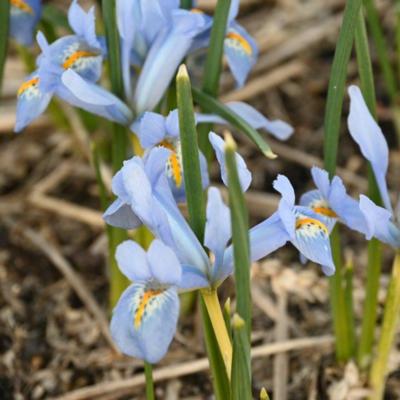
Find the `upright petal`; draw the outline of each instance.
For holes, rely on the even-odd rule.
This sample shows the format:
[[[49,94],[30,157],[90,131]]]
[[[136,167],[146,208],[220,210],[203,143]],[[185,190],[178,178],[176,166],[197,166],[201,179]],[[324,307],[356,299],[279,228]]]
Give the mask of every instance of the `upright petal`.
[[[314,166],[311,170],[311,175],[312,173],[313,180],[316,186],[321,193],[323,197],[327,200],[329,199],[330,187],[330,182],[328,172],[318,167]]]
[[[211,144],[214,149],[218,163],[219,163],[221,171],[221,177],[224,184],[228,187],[228,177],[225,162],[225,143],[223,139],[213,132],[209,132],[209,139]],[[252,177],[251,173],[248,169],[244,160],[238,153],[235,153],[236,163],[240,182],[242,190],[245,191],[247,190],[251,183]]]
[[[142,147],[145,149],[153,147],[161,142],[166,136],[165,117],[160,114],[152,112],[145,112],[141,117],[132,124],[131,129],[138,137],[140,141]]]
[[[95,31],[95,13],[94,7],[91,7],[87,13],[80,7],[77,0],[73,0],[69,9],[68,14],[68,21],[72,29],[76,34],[87,42],[89,46],[96,48],[100,48]]]
[[[243,86],[251,69],[257,61],[258,53],[258,49],[256,43],[253,38],[249,35],[245,29],[233,21],[228,30],[224,43],[224,52],[230,69],[236,81],[238,86]]]
[[[130,286],[123,294],[114,310],[110,326],[112,336],[118,347],[124,354],[142,359],[153,364],[159,361],[166,353],[175,333],[176,329],[179,312],[179,299],[175,288],[161,289],[155,289],[144,284],[137,283]]]
[[[148,259],[153,277],[160,283],[170,285],[177,285],[180,283],[182,274],[182,269],[179,261],[176,255],[172,249],[159,240],[155,239],[151,244],[148,251]]]
[[[211,187],[208,190],[207,213],[207,219],[205,229],[205,234],[204,243],[206,247],[212,251],[215,257],[215,264],[216,268],[222,265],[225,248],[231,236],[231,220],[229,208],[224,203],[220,192],[217,188]]]
[[[389,152],[386,140],[380,128],[370,113],[359,88],[353,85],[349,87],[348,92],[350,96],[350,112],[348,118],[348,127],[351,135],[359,146],[364,157],[370,162],[375,175],[384,205],[392,214],[393,212],[385,178],[387,173],[389,158]]]
[[[128,107],[118,98],[111,93],[99,86],[85,80],[72,70],[68,70],[63,73],[61,78],[63,85],[59,85],[56,94],[71,104],[81,108],[87,111],[123,125],[129,125],[132,118],[132,114]]]
[[[119,268],[124,275],[132,282],[145,282],[151,279],[152,275],[147,258],[146,252],[140,245],[135,242],[131,240],[127,240],[118,245],[115,255]]]
[[[282,175],[278,175],[277,179],[273,183],[274,189],[278,191],[282,196],[282,198],[279,203],[278,210],[281,221],[292,241],[295,237],[295,222],[296,218],[293,209],[295,202],[295,195],[294,190],[290,182],[286,176]]]
[[[17,101],[15,132],[19,132],[22,130],[45,111],[52,97],[53,93],[42,90],[40,83],[40,79],[37,70],[27,77],[18,90]]]

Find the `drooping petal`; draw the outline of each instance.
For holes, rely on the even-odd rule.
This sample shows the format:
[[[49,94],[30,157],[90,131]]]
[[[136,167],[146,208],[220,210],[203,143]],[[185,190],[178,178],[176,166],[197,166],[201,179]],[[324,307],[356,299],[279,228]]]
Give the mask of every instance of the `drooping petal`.
[[[53,93],[44,91],[41,88],[39,75],[38,75],[37,71],[28,76],[24,82],[23,82],[18,91],[18,97],[16,111],[16,117],[15,132],[19,132],[32,122],[35,119],[41,115],[46,109],[52,97]]]
[[[57,90],[57,95],[69,103],[87,111],[123,125],[129,125],[132,118],[132,114],[128,107],[118,98],[111,93],[99,86],[85,80],[71,69],[64,72],[61,77],[63,85],[60,85]]]
[[[175,333],[179,312],[179,299],[175,288],[162,289],[157,289],[138,283],[130,286],[123,294],[114,310],[110,326],[112,336],[121,352],[127,355],[139,358],[153,364],[159,361],[166,353]]]
[[[89,46],[96,48],[100,48],[95,31],[95,10],[92,6],[87,13],[80,7],[77,0],[73,0],[69,9],[68,14],[68,20],[69,24],[74,32],[82,39],[86,41]]]
[[[254,40],[243,27],[233,21],[228,30],[224,43],[224,52],[230,69],[236,81],[238,86],[242,86],[245,82],[250,71],[256,62],[258,55],[258,49]]]
[[[103,218],[106,223],[112,226],[117,227],[124,229],[135,229],[142,225],[142,221],[136,216],[132,210],[129,204],[125,203],[120,199],[118,198],[107,208],[103,215]]]
[[[389,152],[386,140],[380,128],[370,113],[360,90],[357,86],[351,85],[348,90],[350,97],[350,112],[348,118],[348,127],[351,135],[359,146],[363,155],[371,164],[385,207],[392,213],[393,213],[386,182],[386,175],[388,167],[389,157]]]
[[[118,245],[115,255],[119,268],[124,275],[132,282],[145,282],[151,279],[152,275],[147,258],[146,252],[140,245],[135,242],[131,240],[127,240]]]
[[[20,44],[26,46],[30,46],[33,44],[34,30],[40,18],[41,10],[41,0],[10,0],[10,21],[9,34]]]
[[[335,268],[332,256],[329,238],[329,232],[327,227],[318,217],[315,213],[303,207],[295,207],[296,223],[296,231],[295,238],[291,240],[293,244],[306,258],[323,266],[324,274],[331,275],[335,272]]]
[[[293,127],[287,123],[281,120],[269,120],[262,114],[253,107],[246,103],[242,102],[235,101],[226,103],[226,107],[227,106],[241,117],[247,122],[255,129],[264,129],[269,132],[279,140],[286,140],[290,138],[294,131]]]
[[[226,167],[225,162],[225,143],[223,139],[213,132],[209,132],[209,139],[211,144],[214,149],[218,163],[219,163],[221,171],[221,177],[224,184],[228,187],[228,179]],[[247,168],[246,164],[243,158],[237,153],[235,155],[239,178],[242,190],[245,191],[247,190],[251,183],[252,178],[251,173]]]
[[[367,223],[367,228],[366,237],[368,240],[375,237],[381,241],[390,245],[395,248],[400,248],[400,230],[395,226],[391,220],[392,216],[390,212],[384,208],[378,206],[366,196],[362,195],[360,197],[360,211],[363,213]]]
[[[224,203],[220,192],[217,188],[211,187],[208,190],[207,212],[206,210],[207,217],[205,231],[204,243],[207,248],[212,251],[215,257],[215,264],[216,269],[222,265],[225,248],[231,236],[231,220],[229,208]]]
[[[152,275],[159,283],[170,285],[177,285],[180,283],[182,274],[182,269],[179,261],[174,251],[159,240],[155,239],[150,246],[147,255]]]

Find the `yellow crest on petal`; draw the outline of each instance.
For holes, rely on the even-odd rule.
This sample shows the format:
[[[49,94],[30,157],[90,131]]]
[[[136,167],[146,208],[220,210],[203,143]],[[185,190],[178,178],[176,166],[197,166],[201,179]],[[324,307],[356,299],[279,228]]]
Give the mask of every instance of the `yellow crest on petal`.
[[[24,1],[22,0],[10,0],[10,5],[26,13],[33,14],[34,14],[32,7]]]
[[[253,54],[252,48],[248,40],[246,40],[243,36],[238,33],[233,31],[229,31],[226,36],[226,40],[230,46],[235,47],[244,51],[249,56]]]

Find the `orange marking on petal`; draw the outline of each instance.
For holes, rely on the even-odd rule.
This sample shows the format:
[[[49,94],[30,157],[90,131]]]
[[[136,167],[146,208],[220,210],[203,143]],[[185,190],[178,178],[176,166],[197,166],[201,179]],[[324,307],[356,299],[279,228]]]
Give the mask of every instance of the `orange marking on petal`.
[[[76,51],[73,53],[65,60],[63,64],[63,68],[66,69],[71,68],[76,61],[82,58],[87,57],[94,57],[98,55],[94,53],[87,51]]]
[[[172,154],[169,156],[168,161],[171,167],[172,171],[173,178],[175,182],[175,184],[178,188],[182,185],[182,181],[181,166],[179,158],[174,145],[166,140],[165,140],[159,143],[159,145],[172,151]]]
[[[322,207],[312,207],[312,209],[315,213],[323,215],[329,217],[334,218],[338,218],[338,216],[331,208],[327,207]]]
[[[162,290],[148,290],[143,293],[143,297],[141,299],[138,307],[135,314],[134,321],[134,325],[137,330],[140,326],[144,315],[145,309],[151,299],[160,294],[164,291]]]
[[[34,14],[32,7],[24,1],[22,0],[10,0],[10,4],[16,8],[20,9],[22,11],[30,14]]]
[[[241,35],[235,32],[228,32],[228,35],[227,33],[226,38],[238,42],[245,52],[246,53],[249,55],[253,54],[252,53],[252,49],[250,43]]]
[[[39,83],[39,78],[36,77],[25,82],[19,87],[17,95],[20,96],[27,90],[35,86]]]
[[[328,235],[329,233],[327,227],[320,221],[316,219],[312,218],[301,218],[296,221],[296,230],[297,230],[308,224],[312,225],[317,226],[321,229]]]

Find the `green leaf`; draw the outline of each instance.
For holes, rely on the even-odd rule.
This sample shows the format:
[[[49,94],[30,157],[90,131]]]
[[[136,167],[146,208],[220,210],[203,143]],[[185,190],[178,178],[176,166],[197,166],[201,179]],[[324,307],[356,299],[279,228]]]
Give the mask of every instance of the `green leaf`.
[[[205,220],[205,209],[200,166],[196,126],[193,105],[191,86],[190,80],[185,65],[181,65],[176,78],[178,112],[179,116],[180,136],[182,152],[182,159],[184,175],[185,189],[187,203],[189,215],[189,221],[192,228],[201,243],[203,243]]]
[[[373,239],[368,242],[368,256],[366,294],[360,339],[358,345],[357,359],[360,367],[365,368],[368,364],[371,358],[376,326],[379,282],[382,260],[382,250],[380,242],[376,239]],[[374,80],[364,16],[362,9],[360,11],[355,34],[355,42],[358,70],[360,78],[363,96],[372,115],[376,118],[376,105]],[[369,164],[368,169],[369,191],[369,197],[379,205],[381,202],[379,191],[371,166]]]
[[[181,8],[187,9],[191,9],[192,7],[192,0],[181,0]]]
[[[250,353],[250,346],[244,320],[237,314],[235,314],[232,319],[233,337],[233,361],[232,366],[231,389],[232,400],[252,400],[251,379],[251,363],[249,355]]]
[[[69,32],[71,32],[71,28],[68,22],[68,19],[65,13],[59,8],[54,5],[50,4],[43,5],[41,20],[46,22],[52,25],[53,27],[66,29]]]
[[[218,100],[207,94],[197,88],[193,87],[192,89],[194,101],[206,112],[218,115],[248,136],[255,144],[265,156],[272,159],[276,157],[267,143],[262,137],[257,130],[253,128],[241,117]]]
[[[0,0],[0,93],[1,91],[1,87],[4,69],[4,67],[6,60],[8,43],[9,23],[10,8],[10,4],[9,0]]]
[[[362,0],[347,0],[342,23],[337,43],[330,77],[324,123],[325,134],[324,147],[324,164],[331,177],[335,174],[337,159],[337,154],[344,92],[347,73],[347,68],[350,57],[354,39],[354,33]],[[343,279],[343,270],[339,232],[337,228],[331,233],[331,242],[333,257],[336,268],[336,274],[329,279],[330,283],[330,297],[336,341],[336,353],[338,360],[343,361],[351,357],[352,353],[351,336],[351,331],[347,325],[348,318],[348,314],[346,306]]]

